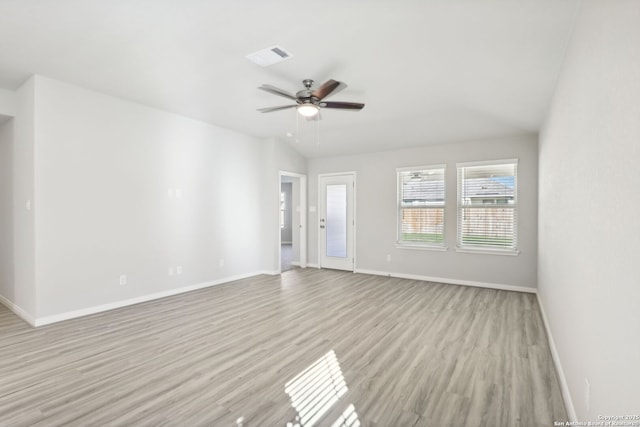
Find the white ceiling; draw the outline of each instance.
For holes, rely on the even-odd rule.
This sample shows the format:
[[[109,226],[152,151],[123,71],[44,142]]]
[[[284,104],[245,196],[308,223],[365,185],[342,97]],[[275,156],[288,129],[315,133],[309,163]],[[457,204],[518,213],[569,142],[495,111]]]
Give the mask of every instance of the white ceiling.
[[[0,0],[0,88],[15,89],[32,74],[39,74],[258,136],[287,140],[307,157],[357,153],[456,141],[537,132],[544,119],[581,0],[405,0],[401,1],[325,0],[316,3],[296,0]],[[317,142],[317,122],[301,122],[297,128],[295,109],[263,114],[256,108],[288,104],[289,100],[255,89],[264,82],[292,92],[302,89],[303,78],[315,79],[318,85],[330,78],[346,82],[350,86],[330,100],[364,102],[367,106],[360,112],[324,110]],[[293,58],[265,69],[246,60],[246,54],[278,44],[294,54]]]

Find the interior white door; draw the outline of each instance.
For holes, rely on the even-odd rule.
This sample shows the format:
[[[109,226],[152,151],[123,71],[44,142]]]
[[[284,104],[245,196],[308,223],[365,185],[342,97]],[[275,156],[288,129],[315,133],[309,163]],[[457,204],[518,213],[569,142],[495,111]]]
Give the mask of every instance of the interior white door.
[[[320,214],[319,218],[320,254],[320,267],[326,268],[353,271],[355,264],[355,228],[354,215],[355,207],[354,203],[355,197],[355,177],[353,173],[336,175],[320,175],[319,179],[320,189]]]

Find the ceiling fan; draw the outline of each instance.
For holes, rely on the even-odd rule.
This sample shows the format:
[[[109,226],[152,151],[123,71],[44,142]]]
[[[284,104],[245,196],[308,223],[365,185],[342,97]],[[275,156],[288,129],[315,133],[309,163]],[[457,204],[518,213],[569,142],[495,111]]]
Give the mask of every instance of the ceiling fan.
[[[342,90],[348,86],[345,83],[330,79],[315,90],[310,89],[315,81],[310,79],[306,79],[301,82],[305,85],[305,89],[299,91],[294,95],[271,85],[264,84],[258,88],[267,92],[287,98],[296,102],[296,104],[292,105],[262,108],[257,110],[263,113],[277,111],[292,108],[296,108],[301,115],[309,119],[316,118],[321,108],[326,108],[359,111],[364,107],[364,104],[351,102],[324,101],[324,99]]]

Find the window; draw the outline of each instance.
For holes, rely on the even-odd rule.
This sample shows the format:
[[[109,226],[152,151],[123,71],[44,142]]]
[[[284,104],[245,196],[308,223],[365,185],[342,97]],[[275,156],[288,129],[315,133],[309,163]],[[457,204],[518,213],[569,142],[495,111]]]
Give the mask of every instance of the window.
[[[398,193],[398,221],[397,244],[411,246],[444,247],[444,221],[445,199],[445,185],[444,181],[445,171],[445,165],[437,165],[422,167],[397,169]]]
[[[458,164],[457,246],[462,249],[490,249],[517,252],[517,160],[498,161],[469,163]]]

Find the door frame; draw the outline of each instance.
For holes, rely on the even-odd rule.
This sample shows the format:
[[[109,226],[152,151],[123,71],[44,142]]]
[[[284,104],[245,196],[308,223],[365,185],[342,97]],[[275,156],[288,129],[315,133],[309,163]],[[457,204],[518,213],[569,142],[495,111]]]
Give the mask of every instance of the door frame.
[[[282,245],[280,221],[280,201],[282,177],[286,176],[299,179],[299,188],[300,208],[298,213],[300,222],[299,237],[299,248],[300,268],[307,268],[307,180],[307,175],[280,170],[278,177],[277,200],[277,224],[278,236],[277,241],[278,265],[277,270],[278,274],[282,273],[281,245]],[[292,203],[292,210],[294,209]]]
[[[322,264],[323,244],[320,231],[320,216],[322,213],[322,208],[325,202],[322,198],[323,191],[322,190],[322,178],[338,176],[351,175],[353,179],[353,204],[352,208],[353,212],[353,245],[352,249],[353,253],[353,268],[352,270],[355,274],[357,261],[356,252],[357,229],[356,212],[357,186],[356,171],[345,171],[347,172],[325,173],[317,174],[317,185],[318,189],[317,194],[318,207],[317,224],[317,255],[318,268],[323,268]]]

